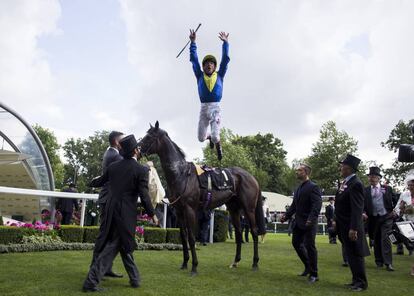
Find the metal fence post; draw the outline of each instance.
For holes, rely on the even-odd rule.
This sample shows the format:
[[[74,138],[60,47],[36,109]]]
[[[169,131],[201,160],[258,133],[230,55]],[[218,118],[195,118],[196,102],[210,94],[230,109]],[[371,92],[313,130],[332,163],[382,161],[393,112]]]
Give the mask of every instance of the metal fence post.
[[[86,205],[86,201],[88,201],[84,198],[83,200],[82,198],[82,206],[81,213],[80,226],[83,227],[84,225],[85,219]]]
[[[210,228],[209,243],[213,243],[214,227],[214,214],[215,210],[211,211],[210,216]]]
[[[166,229],[167,219],[167,208],[168,206],[165,202],[164,204],[163,219],[163,229]]]

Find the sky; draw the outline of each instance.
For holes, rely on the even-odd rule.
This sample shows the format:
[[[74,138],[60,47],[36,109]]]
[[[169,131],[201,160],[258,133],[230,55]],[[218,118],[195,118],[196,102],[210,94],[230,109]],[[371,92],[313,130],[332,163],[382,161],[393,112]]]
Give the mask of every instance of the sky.
[[[200,57],[210,53],[221,57],[221,41],[216,37],[219,31],[229,32],[230,61],[224,84],[222,106],[222,125],[240,136],[271,132],[283,141],[288,161],[308,156],[323,124],[333,119],[339,128],[358,141],[359,155],[364,161],[373,161],[388,166],[396,155],[380,146],[398,121],[412,119],[414,107],[414,38],[414,1],[339,1],[335,0],[315,1],[262,0],[259,4],[249,1],[202,1],[64,0],[0,0],[0,101],[15,110],[30,123],[36,123],[53,131],[62,145],[69,137],[88,137],[98,130],[120,130],[142,138],[150,124],[159,119],[160,125],[187,154],[189,160],[201,156],[203,144],[197,141],[197,127],[200,104],[188,49],[177,59],[177,54],[188,40],[189,30],[202,23],[196,38]]]

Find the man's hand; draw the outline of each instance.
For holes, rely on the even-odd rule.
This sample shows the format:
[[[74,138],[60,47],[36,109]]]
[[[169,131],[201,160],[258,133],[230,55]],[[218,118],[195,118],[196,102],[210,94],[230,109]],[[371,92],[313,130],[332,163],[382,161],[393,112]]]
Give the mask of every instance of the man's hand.
[[[332,227],[335,232],[336,232],[337,228],[336,230],[337,227],[336,222],[334,219],[332,222]]]
[[[307,220],[305,224],[305,227],[311,227],[313,223],[309,220]]]
[[[220,32],[218,37],[221,41],[226,42],[228,42],[228,38],[229,34],[230,33]]]
[[[368,219],[368,217],[366,213],[363,213],[362,215],[363,221],[367,221]]]
[[[190,33],[189,37],[191,41],[191,42],[195,42],[196,38],[196,32],[194,30],[190,29]]]
[[[152,218],[154,224],[158,226],[159,225],[159,221],[156,215],[155,214]]]
[[[286,216],[284,215],[280,218],[280,222],[283,224],[285,221],[286,223]]]
[[[349,234],[348,235],[350,240],[353,241],[357,241],[358,237],[357,232],[358,231],[350,229],[349,232]]]

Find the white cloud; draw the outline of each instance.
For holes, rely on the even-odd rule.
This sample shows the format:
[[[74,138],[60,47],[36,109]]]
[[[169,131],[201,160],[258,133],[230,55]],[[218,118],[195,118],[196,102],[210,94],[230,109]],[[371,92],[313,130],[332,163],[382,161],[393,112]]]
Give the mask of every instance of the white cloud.
[[[362,158],[388,162],[394,155],[379,146],[398,120],[412,118],[414,87],[411,81],[414,69],[413,47],[414,43],[410,38],[414,32],[414,22],[410,14],[413,10],[414,3],[409,1],[390,2],[364,1],[261,1],[260,5],[239,1],[218,1],[201,2],[177,1],[163,3],[162,9],[152,1],[139,1],[121,0],[122,14],[127,30],[129,60],[136,69],[139,86],[136,91],[140,107],[144,106],[147,111],[142,117],[144,121],[156,119],[167,120],[174,129],[180,143],[193,151],[199,151],[196,136],[196,131],[199,103],[187,49],[179,60],[174,58],[186,41],[189,27],[195,27],[198,22],[203,23],[198,35],[199,56],[212,52],[219,56],[221,46],[216,36],[219,30],[230,31],[230,50],[231,60],[224,84],[223,106],[223,123],[236,133],[243,134],[270,131],[282,139],[291,159],[308,155],[322,124],[329,120],[336,120],[339,128],[346,131],[358,140]]]

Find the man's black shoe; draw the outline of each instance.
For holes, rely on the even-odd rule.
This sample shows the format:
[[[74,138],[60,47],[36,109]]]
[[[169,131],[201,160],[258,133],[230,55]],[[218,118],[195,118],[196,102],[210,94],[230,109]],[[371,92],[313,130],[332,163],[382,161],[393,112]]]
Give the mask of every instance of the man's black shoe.
[[[390,272],[394,271],[395,271],[395,270],[391,264],[387,265],[386,266],[386,270],[388,271],[392,271]]]
[[[349,265],[349,263],[347,262],[345,262],[341,265],[344,267],[348,267]]]
[[[83,286],[82,291],[86,293],[89,292],[102,292],[106,290],[100,287],[94,286],[96,287],[84,287]]]
[[[109,277],[117,278],[121,278],[124,276],[121,274],[117,274],[112,271],[108,271],[110,272],[106,272],[104,275],[104,276]]]
[[[300,276],[308,276],[310,272],[308,272],[310,271],[306,269],[301,273],[297,275]]]
[[[315,283],[315,282],[319,281],[319,278],[316,276],[310,276],[308,280],[308,283],[311,284]]]
[[[214,145],[216,145],[217,155],[218,160],[221,161],[223,156],[222,151],[222,150],[220,142],[219,142]]]
[[[367,289],[365,288],[364,288],[357,286],[352,286],[351,289],[352,292],[361,292]]]
[[[343,285],[346,286],[344,287],[351,288],[355,286],[355,284],[353,283],[348,283]]]

